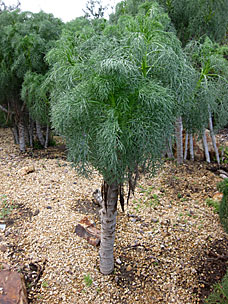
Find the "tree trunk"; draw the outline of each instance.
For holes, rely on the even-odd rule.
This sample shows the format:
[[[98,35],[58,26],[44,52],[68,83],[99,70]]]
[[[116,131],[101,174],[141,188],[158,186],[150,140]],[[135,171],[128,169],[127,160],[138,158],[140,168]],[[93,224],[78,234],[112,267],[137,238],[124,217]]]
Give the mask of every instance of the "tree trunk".
[[[186,133],[185,142],[185,147],[184,156],[184,160],[188,159],[187,158],[188,146],[188,139],[189,135],[190,134]]]
[[[34,122],[30,117],[29,122],[28,130],[29,134],[29,144],[32,149],[33,147],[33,140],[34,126]]]
[[[208,148],[207,140],[206,135],[206,130],[204,130],[202,139],[203,139],[204,150],[205,152],[206,161],[209,163],[210,163],[210,156]]]
[[[50,130],[49,125],[47,125],[46,132],[45,143],[44,148],[46,149],[48,146],[49,140],[49,136]]]
[[[176,139],[177,158],[177,162],[178,164],[182,164],[183,162],[183,142],[182,138],[183,128],[182,122],[182,118],[181,116],[177,118],[176,123],[175,133]]]
[[[14,143],[18,145],[19,144],[19,140],[18,129],[16,125],[15,126],[11,128],[12,134],[13,132]]]
[[[20,150],[21,152],[25,152],[26,148],[25,137],[25,127],[23,121],[20,120],[18,124],[19,140],[19,144]]]
[[[193,162],[194,160],[194,153],[193,140],[193,136],[194,135],[190,134],[189,142],[190,150],[190,158]]]
[[[37,136],[39,140],[41,145],[44,147],[45,145],[45,141],[42,131],[40,123],[37,121],[36,122],[36,130]]]
[[[209,125],[210,133],[212,141],[213,147],[215,152],[216,158],[218,165],[220,165],[220,159],[218,149],[216,144],[216,140],[213,128],[212,117],[210,111],[209,113]]]
[[[168,158],[173,159],[174,157],[173,153],[172,140],[171,135],[168,139],[167,144],[167,154]]]
[[[116,181],[110,185],[108,185],[107,196],[107,206],[103,203],[102,209],[100,210],[101,224],[101,234],[100,257],[100,269],[101,273],[107,275],[112,273],[114,269],[114,257],[113,253],[115,236],[116,219],[117,213],[118,188]]]

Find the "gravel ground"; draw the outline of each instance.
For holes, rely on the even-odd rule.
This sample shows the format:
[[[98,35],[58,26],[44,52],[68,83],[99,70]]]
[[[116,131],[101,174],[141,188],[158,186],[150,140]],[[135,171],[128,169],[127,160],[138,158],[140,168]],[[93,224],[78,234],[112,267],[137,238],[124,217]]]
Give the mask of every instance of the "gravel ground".
[[[95,303],[148,303],[152,304],[159,303],[191,304],[202,303],[202,297],[209,291],[212,281],[208,281],[209,270],[203,268],[210,252],[216,247],[215,256],[220,249],[227,250],[228,242],[213,207],[208,206],[206,199],[217,196],[216,184],[221,180],[206,164],[189,162],[179,167],[168,160],[155,178],[144,177],[140,180],[135,195],[131,199],[127,210],[123,213],[119,210],[117,222],[115,250],[115,271],[113,275],[104,276],[99,273],[98,249],[76,235],[74,231],[77,224],[86,216],[99,227],[98,209],[92,201],[92,194],[95,189],[100,188],[101,182],[100,176],[94,172],[89,180],[78,176],[66,159],[65,154],[56,147],[43,151],[31,151],[24,155],[18,153],[18,147],[13,144],[10,130],[0,128],[0,194],[2,207],[6,214],[1,213],[3,222],[7,223],[6,230],[0,232],[0,260],[25,274],[30,303],[66,304]],[[221,269],[214,268],[217,272],[213,278],[221,279]],[[33,168],[34,172],[26,173],[26,168]],[[220,268],[225,269],[225,261]]]

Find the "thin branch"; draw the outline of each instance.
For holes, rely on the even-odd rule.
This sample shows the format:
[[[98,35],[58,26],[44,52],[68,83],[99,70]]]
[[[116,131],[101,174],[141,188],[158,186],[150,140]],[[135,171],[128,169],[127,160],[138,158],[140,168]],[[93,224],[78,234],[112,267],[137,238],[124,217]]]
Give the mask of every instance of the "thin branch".
[[[9,114],[15,114],[15,112],[7,110],[6,108],[1,105],[0,106],[0,110],[1,110],[6,113]]]

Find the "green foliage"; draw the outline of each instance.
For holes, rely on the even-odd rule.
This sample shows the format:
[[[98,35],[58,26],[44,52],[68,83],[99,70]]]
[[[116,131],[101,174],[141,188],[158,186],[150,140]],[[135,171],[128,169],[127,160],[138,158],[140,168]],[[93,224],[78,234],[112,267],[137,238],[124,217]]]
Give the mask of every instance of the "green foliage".
[[[228,178],[225,178],[223,181],[218,184],[218,190],[222,192],[223,193],[223,197],[221,202],[220,205],[219,210],[219,214],[220,220],[226,233],[228,233]]]
[[[46,84],[45,81],[46,77],[45,75],[29,72],[28,71],[25,75],[23,84],[22,85],[21,96],[22,100],[26,101],[26,104],[29,110],[30,115],[33,120],[36,120],[45,125],[49,124],[50,102],[49,104],[49,88]]]
[[[220,304],[224,304],[228,303],[228,271],[222,280],[221,283],[218,283],[213,287],[213,291],[205,301],[204,303],[207,304],[216,304],[214,303]]]
[[[90,274],[86,274],[88,275],[84,275],[84,282],[86,286],[86,287],[90,287],[92,285],[93,281]]]
[[[209,113],[213,114],[213,122],[215,130],[217,130],[225,126],[228,122],[228,63],[225,57],[228,51],[228,48],[224,46],[222,47],[217,44],[212,42],[207,36],[206,38],[199,41],[192,41],[185,47],[185,51],[192,63],[196,71],[198,71],[198,79],[193,97],[194,99],[192,104],[186,104],[185,106],[183,118],[185,127],[190,133],[198,133],[208,126],[208,121]]]
[[[228,18],[227,20],[228,10],[228,0],[200,0],[158,0],[166,9],[177,31],[178,36],[184,45],[188,42],[193,39],[199,39],[201,36],[206,35],[210,37],[214,41],[221,42],[225,38],[228,24]]]
[[[227,164],[228,164],[228,147],[224,146],[220,146],[219,149],[220,153],[222,157],[221,158],[222,163]]]
[[[219,202],[214,200],[210,198],[207,198],[205,202],[206,202],[207,206],[212,207],[213,207],[214,211],[214,213],[219,213],[219,208],[220,204]]]
[[[11,213],[12,211],[15,207],[12,203],[8,201],[7,197],[4,195],[3,194],[0,198],[0,219],[7,219],[7,218]]]
[[[175,118],[175,112],[179,105],[188,101],[192,93],[196,79],[194,71],[188,63],[180,44],[174,33],[165,31],[167,23],[163,24],[159,7],[155,4],[147,15],[129,16],[122,16],[116,24],[108,24],[104,30],[97,33],[92,25],[86,27],[80,36],[77,25],[77,35],[72,31],[65,31],[56,47],[49,52],[47,59],[52,67],[49,79],[54,85],[51,93],[52,99],[52,122],[55,129],[66,138],[70,158],[81,172],[90,172],[91,165],[97,169],[107,182],[115,180],[121,183],[132,175],[138,165],[153,173],[157,162],[159,160],[167,138],[173,130],[173,122]]]
[[[40,92],[41,88],[35,88],[35,85],[40,86],[41,80],[38,75],[43,75],[47,72],[48,66],[44,59],[45,54],[52,48],[61,31],[62,25],[61,21],[48,14],[42,12],[35,14],[28,12],[21,12],[17,10],[11,12],[5,11],[0,14],[0,103],[10,110],[15,116],[15,121],[22,120],[25,122],[27,118],[24,103],[26,101],[32,116],[40,116],[36,119],[48,121],[48,117],[45,112],[46,105],[44,103],[47,99],[47,95],[44,99],[44,94]],[[23,83],[24,93],[22,95],[24,99],[22,102],[20,95]],[[43,103],[40,106],[39,102]],[[30,81],[34,82],[32,85]],[[32,73],[34,73],[32,79]],[[26,80],[24,84],[24,78]]]

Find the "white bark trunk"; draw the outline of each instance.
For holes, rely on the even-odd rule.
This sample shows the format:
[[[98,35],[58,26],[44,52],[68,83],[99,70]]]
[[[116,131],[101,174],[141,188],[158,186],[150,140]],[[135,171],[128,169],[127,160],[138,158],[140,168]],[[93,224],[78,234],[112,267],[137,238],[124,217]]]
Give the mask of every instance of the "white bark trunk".
[[[206,161],[209,163],[210,163],[210,155],[209,153],[207,140],[206,135],[206,130],[204,130],[202,139],[203,139],[204,150],[205,152]]]
[[[26,148],[25,137],[25,129],[24,125],[22,121],[19,121],[18,125],[19,139],[19,144],[20,150],[21,152],[25,152]]]
[[[19,139],[18,130],[17,126],[15,126],[11,128],[12,134],[13,132],[14,143],[18,145],[19,143]]]
[[[182,164],[183,162],[183,142],[182,138],[183,134],[182,135],[183,131],[182,118],[181,116],[177,118],[176,123],[175,134],[176,138],[177,154],[177,162],[178,164]]]
[[[212,141],[213,146],[215,153],[217,162],[220,166],[220,159],[218,149],[216,144],[216,140],[213,128],[212,117],[210,111],[209,114],[209,125],[210,133]]]
[[[173,149],[172,144],[172,140],[171,135],[168,139],[167,146],[167,154],[168,158],[172,159],[173,157],[174,159]]]
[[[108,186],[107,201],[107,208],[105,207],[103,202],[103,207],[100,211],[101,221],[101,234],[100,257],[100,269],[101,273],[107,275],[112,273],[114,269],[114,257],[113,253],[115,236],[116,219],[117,213],[118,188],[117,183],[114,183]]]
[[[189,135],[190,134],[186,133],[185,142],[185,147],[184,156],[184,160],[188,159],[187,158],[188,146],[188,139]]]
[[[190,158],[193,162],[194,160],[194,153],[193,140],[193,136],[194,135],[190,134],[189,142],[190,150]]]
[[[41,145],[44,147],[45,145],[45,141],[42,131],[40,123],[37,121],[36,122],[36,130],[37,136],[39,140]]]
[[[46,149],[48,147],[49,139],[49,134],[50,130],[49,125],[47,125],[46,132],[45,143],[44,148]]]
[[[30,117],[29,121],[29,125],[28,127],[29,129],[28,128],[29,135],[29,144],[32,149],[33,147],[33,140],[34,126],[34,122]]]

